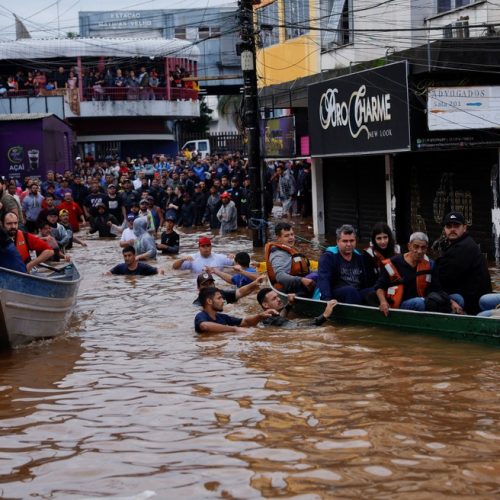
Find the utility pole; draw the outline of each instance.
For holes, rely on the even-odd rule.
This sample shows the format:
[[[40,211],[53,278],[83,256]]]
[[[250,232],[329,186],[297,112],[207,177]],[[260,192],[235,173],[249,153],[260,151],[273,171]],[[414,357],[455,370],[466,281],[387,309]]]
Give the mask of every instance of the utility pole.
[[[253,5],[259,4],[261,0],[239,0],[239,7],[240,35],[241,41],[237,47],[237,52],[241,57],[241,61],[243,77],[243,121],[247,138],[249,174],[252,192],[251,201],[251,215],[253,231],[253,248],[262,247],[265,242],[265,230],[264,223],[265,215],[263,185],[263,174],[261,152],[258,96],[257,85],[256,60],[256,43],[253,19]]]

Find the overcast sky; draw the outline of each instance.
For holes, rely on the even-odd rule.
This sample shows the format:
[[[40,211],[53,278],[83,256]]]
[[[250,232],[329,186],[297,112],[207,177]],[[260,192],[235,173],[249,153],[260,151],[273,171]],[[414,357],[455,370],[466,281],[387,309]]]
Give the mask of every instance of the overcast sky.
[[[0,41],[15,40],[15,27],[13,13],[17,15],[24,23],[33,38],[53,38],[58,36],[58,30],[63,37],[68,32],[79,32],[78,11],[125,10],[141,10],[174,8],[213,7],[222,5],[229,6],[236,6],[236,0],[152,0],[146,1],[120,0],[28,0],[10,1],[0,0]]]

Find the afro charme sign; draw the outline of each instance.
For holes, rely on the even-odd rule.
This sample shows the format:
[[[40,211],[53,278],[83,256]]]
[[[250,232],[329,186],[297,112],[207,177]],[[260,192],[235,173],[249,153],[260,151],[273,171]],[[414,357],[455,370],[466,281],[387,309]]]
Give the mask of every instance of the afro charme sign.
[[[310,86],[308,95],[309,121],[311,140],[311,156],[328,156],[400,151],[410,149],[407,78],[407,62],[400,62],[372,70],[363,71]]]

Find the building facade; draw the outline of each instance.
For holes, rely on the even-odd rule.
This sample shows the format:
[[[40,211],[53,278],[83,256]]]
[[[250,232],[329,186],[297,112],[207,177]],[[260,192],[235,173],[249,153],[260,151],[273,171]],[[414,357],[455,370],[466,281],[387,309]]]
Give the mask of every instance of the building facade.
[[[320,20],[320,68],[316,74],[274,83],[264,77],[265,86],[261,89],[261,105],[266,108],[308,109],[308,126],[312,161],[314,221],[315,232],[333,241],[335,228],[346,222],[359,228],[361,237],[366,243],[373,223],[386,220],[396,231],[399,242],[403,245],[412,231],[425,230],[432,240],[440,237],[442,216],[449,210],[461,210],[465,215],[473,235],[490,257],[500,258],[500,191],[499,178],[500,114],[497,103],[500,81],[496,69],[499,61],[500,39],[497,32],[500,1],[414,1],[380,2],[327,0],[318,3],[319,16],[299,25],[314,32],[318,27],[313,20]],[[277,18],[281,26],[298,26],[297,20]],[[280,37],[274,43],[283,44]]]
[[[79,32],[81,37],[106,37],[157,38],[185,40],[197,46],[200,52],[197,74],[201,85],[208,93],[216,95],[228,92],[239,92],[242,82],[240,61],[236,53],[236,44],[239,38],[239,33],[237,25],[236,9],[232,7],[209,7],[205,8],[140,10],[88,11],[79,11]]]

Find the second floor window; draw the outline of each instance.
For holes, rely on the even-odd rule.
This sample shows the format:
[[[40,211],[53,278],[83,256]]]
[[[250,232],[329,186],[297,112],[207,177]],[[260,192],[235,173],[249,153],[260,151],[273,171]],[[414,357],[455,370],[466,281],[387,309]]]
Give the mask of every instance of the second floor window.
[[[309,15],[309,0],[287,0],[284,2],[285,24],[285,35],[286,39],[296,38],[305,34],[309,31],[310,16]]]
[[[322,36],[322,50],[330,50],[340,46],[348,44],[353,41],[352,32],[353,23],[352,14],[353,14],[351,0],[321,0],[320,4]]]
[[[464,6],[471,4],[475,2],[475,0],[437,0],[437,12],[440,13],[455,9]]]
[[[186,28],[184,27],[176,27],[174,31],[174,37],[178,39],[186,39]]]
[[[260,35],[263,47],[267,47],[279,43],[279,33],[278,0],[257,10],[257,18],[258,28],[260,31]]]

